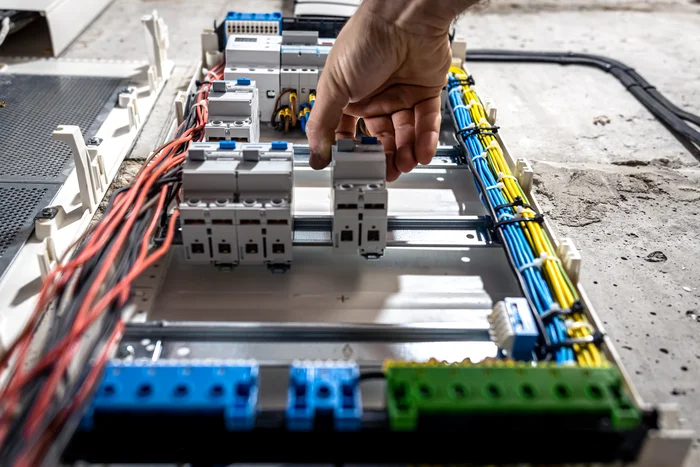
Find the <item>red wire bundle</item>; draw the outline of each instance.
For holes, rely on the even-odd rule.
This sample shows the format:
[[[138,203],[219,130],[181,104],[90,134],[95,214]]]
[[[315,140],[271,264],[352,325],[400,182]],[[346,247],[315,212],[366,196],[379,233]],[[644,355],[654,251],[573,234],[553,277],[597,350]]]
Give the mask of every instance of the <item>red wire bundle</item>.
[[[81,337],[103,314],[115,302],[122,306],[127,303],[133,281],[150,266],[164,255],[171,245],[179,212],[175,209],[170,218],[164,243],[152,250],[151,242],[164,210],[168,209],[166,198],[168,186],[163,184],[159,192],[155,213],[139,246],[139,252],[136,262],[124,277],[111,289],[103,291],[103,284],[115,260],[126,245],[132,227],[147,200],[147,196],[156,181],[170,170],[182,164],[186,157],[186,151],[178,155],[178,148],[193,141],[202,141],[208,116],[207,99],[212,82],[205,80],[196,96],[196,123],[178,138],[160,147],[150,156],[128,189],[117,194],[113,200],[113,207],[92,230],[81,251],[75,257],[53,269],[43,282],[36,307],[21,334],[0,360],[0,370],[5,369],[15,356],[17,360],[10,370],[7,383],[0,393],[0,447],[4,441],[12,421],[18,412],[22,387],[50,367],[50,374],[37,398],[24,427],[23,435],[26,440],[36,439],[44,416],[47,412],[65,373],[81,344]],[[28,371],[24,367],[37,324],[60,290],[67,286],[76,272],[115,235],[115,240],[79,308],[69,333]],[[124,316],[119,321],[92,367],[85,382],[70,405],[63,408],[34,446],[29,446],[17,459],[17,466],[36,465],[69,415],[82,404],[97,380],[114,347],[120,339],[125,326]],[[207,80],[222,79],[223,62],[207,73]]]

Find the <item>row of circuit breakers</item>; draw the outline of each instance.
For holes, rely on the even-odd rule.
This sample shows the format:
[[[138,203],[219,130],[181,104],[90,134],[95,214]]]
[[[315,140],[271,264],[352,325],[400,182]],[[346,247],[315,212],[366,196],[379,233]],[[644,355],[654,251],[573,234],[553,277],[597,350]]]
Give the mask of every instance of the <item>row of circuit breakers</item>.
[[[280,35],[277,15],[269,14],[264,18],[237,18],[227,22],[229,36],[226,43],[224,80],[213,82],[208,99],[208,120],[205,127],[205,142],[191,144],[182,177],[183,200],[180,205],[182,237],[187,259],[192,262],[229,266],[264,263],[274,269],[288,267],[292,260],[294,197],[294,152],[292,143],[281,141],[260,143],[260,124],[270,120],[275,107],[295,106],[288,98],[294,91],[300,104],[307,102],[315,91],[319,76],[333,43],[333,39],[319,39],[317,32],[287,31]],[[332,245],[337,252],[374,258],[382,256],[386,245],[387,217],[386,159],[382,144],[376,138],[366,137],[359,140],[340,140],[332,150],[331,204],[333,208]]]
[[[292,261],[294,188],[294,160],[292,144],[285,142],[257,143],[238,143],[234,141],[192,143],[183,167],[182,182],[183,199],[180,208],[183,243],[188,261],[221,265],[266,264],[272,267],[287,267]],[[372,137],[365,137],[360,140],[339,140],[333,147],[333,160],[331,182],[331,204],[333,208],[332,242],[334,250],[347,254],[358,254],[369,258],[382,256],[386,245],[387,217],[386,159],[382,144]]]

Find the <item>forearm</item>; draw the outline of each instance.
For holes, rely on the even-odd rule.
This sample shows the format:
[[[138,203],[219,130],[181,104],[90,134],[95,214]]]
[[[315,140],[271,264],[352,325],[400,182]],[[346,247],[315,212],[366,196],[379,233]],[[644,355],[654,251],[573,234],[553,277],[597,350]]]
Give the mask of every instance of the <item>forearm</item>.
[[[475,4],[480,0],[364,0],[362,6],[373,14],[383,18],[386,22],[394,24],[398,27],[409,30],[415,33],[425,35],[441,35],[447,33],[452,20],[471,6]]]

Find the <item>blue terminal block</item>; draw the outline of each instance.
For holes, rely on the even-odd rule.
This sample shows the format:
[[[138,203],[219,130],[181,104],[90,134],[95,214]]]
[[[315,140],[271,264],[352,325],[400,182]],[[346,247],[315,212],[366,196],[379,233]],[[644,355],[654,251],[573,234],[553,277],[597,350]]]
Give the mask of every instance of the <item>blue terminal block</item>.
[[[318,427],[319,418],[331,418],[333,427],[337,431],[353,431],[361,429],[362,404],[359,386],[359,367],[356,363],[336,362],[305,362],[291,364],[286,415],[286,426],[291,431],[310,431]]]
[[[505,298],[504,301],[510,322],[514,332],[514,337],[510,353],[512,358],[518,360],[531,360],[533,351],[539,337],[539,332],[529,305],[526,299],[522,298]]]
[[[95,428],[97,417],[113,415],[152,415],[160,417],[199,416],[220,416],[226,429],[232,431],[250,430],[254,427],[258,394],[258,364],[253,362],[207,361],[203,362],[172,360],[163,360],[156,362],[132,362],[112,361],[106,367],[103,379],[92,401],[81,422],[82,430],[91,430]]]
[[[287,150],[288,148],[288,143],[285,141],[274,141],[272,142],[271,143],[271,150]]]
[[[229,11],[225,19],[226,29],[228,34],[255,34],[278,35],[282,34],[282,27],[283,17],[281,12],[263,13],[249,13]]]
[[[361,144],[378,144],[378,140],[377,137],[366,136],[362,136],[364,137],[361,137]]]
[[[251,83],[251,82],[250,78],[239,78],[236,80],[236,84],[239,85],[250,85]]]

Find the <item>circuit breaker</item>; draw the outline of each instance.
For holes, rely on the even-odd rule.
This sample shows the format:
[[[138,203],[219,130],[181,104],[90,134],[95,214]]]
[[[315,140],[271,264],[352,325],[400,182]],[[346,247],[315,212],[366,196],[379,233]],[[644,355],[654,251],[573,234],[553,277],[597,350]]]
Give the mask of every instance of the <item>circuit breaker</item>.
[[[235,80],[223,80],[214,82],[208,100],[208,122],[205,127],[205,141],[227,141],[231,140],[245,142],[258,142],[260,133],[259,104],[259,92],[255,82],[248,78],[239,78]]]
[[[350,139],[338,140],[331,150],[333,156],[331,198],[333,210],[333,247],[337,252],[347,254],[358,254],[370,258],[382,256],[386,247],[388,198],[386,183],[386,159],[383,146],[375,137],[364,137],[359,142]]]
[[[182,233],[187,259],[192,262],[225,265],[252,264],[265,264],[276,267],[286,267],[291,263],[293,231],[293,146],[285,142],[276,142],[259,144],[222,141],[217,143],[193,143],[183,166],[183,200],[180,206]]]

